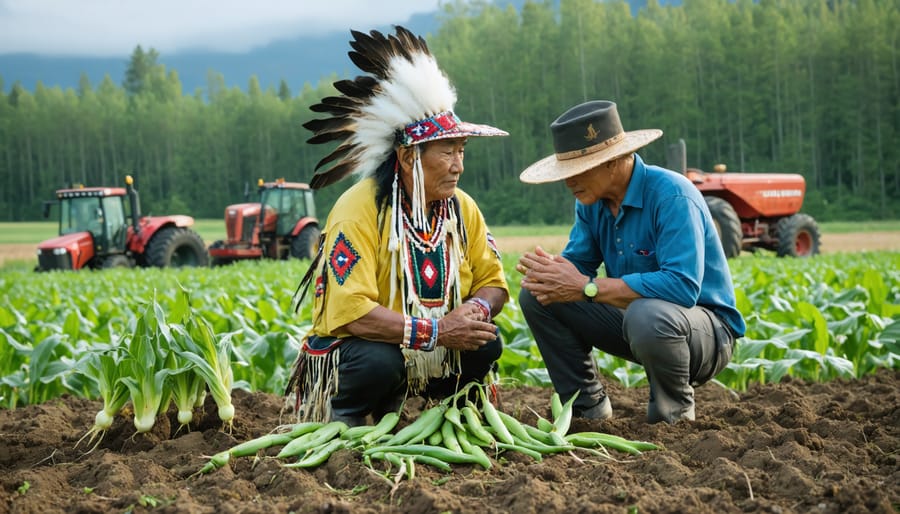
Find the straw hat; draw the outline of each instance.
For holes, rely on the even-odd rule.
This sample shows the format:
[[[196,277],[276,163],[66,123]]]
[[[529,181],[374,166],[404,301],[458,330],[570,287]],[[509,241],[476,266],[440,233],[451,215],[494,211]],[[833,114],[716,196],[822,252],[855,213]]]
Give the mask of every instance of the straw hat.
[[[601,164],[629,154],[661,137],[663,132],[658,129],[648,129],[625,132],[622,126],[615,103],[608,101],[590,101],[571,108],[556,119],[550,126],[555,153],[532,164],[520,174],[520,181],[527,183],[547,183],[566,179],[589,170]]]

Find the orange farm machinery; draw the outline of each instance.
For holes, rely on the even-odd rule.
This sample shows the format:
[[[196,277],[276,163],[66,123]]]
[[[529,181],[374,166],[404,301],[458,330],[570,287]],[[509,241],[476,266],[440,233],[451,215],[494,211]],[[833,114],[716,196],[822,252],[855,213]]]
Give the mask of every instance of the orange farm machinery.
[[[243,259],[286,259],[291,258],[312,259],[317,251],[320,232],[319,223],[315,215],[315,203],[312,189],[306,183],[288,182],[282,179],[267,183],[260,179],[258,183],[258,201],[228,205],[224,211],[227,239],[216,241],[208,249],[213,265],[220,265]]]
[[[135,266],[155,267],[207,266],[208,256],[202,239],[192,228],[195,219],[185,215],[145,216],[141,215],[139,198],[131,176],[126,176],[126,187],[77,187],[56,190],[56,202],[44,202],[44,216],[49,218],[50,206],[59,203],[59,236],[38,244],[38,271],[92,269]]]
[[[725,253],[728,258],[737,257],[742,250],[751,251],[762,249],[774,251],[779,256],[807,257],[819,253],[820,233],[816,221],[809,215],[799,212],[802,206],[806,189],[804,176],[797,174],[773,173],[726,173],[724,164],[715,165],[713,173],[706,173],[699,169],[687,167],[684,140],[668,148],[667,162],[670,169],[684,173],[703,194],[718,230]]]

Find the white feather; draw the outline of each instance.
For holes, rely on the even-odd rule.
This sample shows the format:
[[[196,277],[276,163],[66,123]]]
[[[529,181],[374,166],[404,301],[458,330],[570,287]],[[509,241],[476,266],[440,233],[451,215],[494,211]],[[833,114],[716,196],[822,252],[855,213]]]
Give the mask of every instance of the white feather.
[[[424,53],[416,53],[410,61],[400,56],[390,59],[388,79],[379,83],[380,91],[371,98],[371,103],[360,108],[361,114],[357,121],[356,132],[349,140],[363,150],[357,153],[360,164],[354,172],[360,177],[370,176],[394,148],[396,131],[415,121],[421,120],[444,111],[452,110],[457,98],[456,93],[445,74],[441,71],[433,57]]]

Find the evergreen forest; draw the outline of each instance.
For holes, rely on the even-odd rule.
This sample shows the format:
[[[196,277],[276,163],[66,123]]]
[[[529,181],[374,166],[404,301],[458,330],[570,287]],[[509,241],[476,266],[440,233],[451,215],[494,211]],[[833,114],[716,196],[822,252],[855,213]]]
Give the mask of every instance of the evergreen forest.
[[[469,144],[461,187],[478,200],[490,225],[570,223],[574,201],[563,184],[525,185],[517,177],[528,164],[553,153],[548,125],[568,107],[590,99],[615,100],[625,129],[660,128],[664,138],[639,151],[646,162],[665,165],[666,146],[684,138],[689,166],[711,171],[716,163],[725,163],[729,171],[802,173],[808,184],[803,210],[820,220],[900,219],[900,65],[900,0],[685,0],[678,6],[663,6],[652,0],[634,16],[625,1],[565,0],[527,1],[520,10],[486,1],[455,1],[443,4],[438,29],[425,39],[459,93],[455,112],[464,120],[501,126],[511,137],[473,139]],[[245,185],[281,177],[291,181],[310,181],[316,164],[330,149],[305,143],[310,134],[302,125],[314,116],[308,107],[336,91],[330,84],[341,76],[324,77],[317,85],[281,83],[281,87],[263,90],[254,76],[244,89],[225,87],[221,74],[211,70],[206,87],[184,92],[175,69],[166,69],[155,49],[135,47],[123,82],[117,85],[109,77],[95,85],[84,76],[76,90],[38,84],[34,91],[0,81],[0,221],[40,220],[42,201],[54,199],[53,190],[74,184],[121,186],[127,173],[133,176],[146,213],[220,218],[226,205],[244,200]],[[350,183],[350,179],[317,191],[320,218]]]

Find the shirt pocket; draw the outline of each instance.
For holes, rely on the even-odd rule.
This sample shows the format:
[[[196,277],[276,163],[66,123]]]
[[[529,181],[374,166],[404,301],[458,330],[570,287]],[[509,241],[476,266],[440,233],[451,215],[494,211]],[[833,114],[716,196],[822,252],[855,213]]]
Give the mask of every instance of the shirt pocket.
[[[655,250],[651,247],[642,247],[638,246],[630,252],[628,258],[629,268],[628,272],[637,273],[658,271],[659,267]]]

